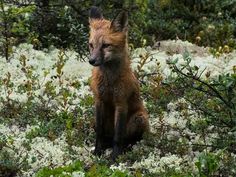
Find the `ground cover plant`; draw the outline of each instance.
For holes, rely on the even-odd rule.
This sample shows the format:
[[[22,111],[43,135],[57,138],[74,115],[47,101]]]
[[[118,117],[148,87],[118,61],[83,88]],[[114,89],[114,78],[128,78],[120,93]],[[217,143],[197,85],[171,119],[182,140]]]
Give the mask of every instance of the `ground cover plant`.
[[[154,50],[149,47],[136,49],[132,53],[132,67],[141,82],[142,94],[150,115],[151,133],[145,136],[143,140],[137,144],[128,152],[120,157],[117,163],[111,164],[108,157],[110,153],[109,149],[101,159],[93,155],[95,137],[94,126],[94,119],[93,98],[89,86],[91,68],[88,63],[78,61],[76,52],[66,51],[53,48],[42,51],[35,50],[32,45],[24,44],[13,48],[12,60],[8,62],[1,58],[1,127],[0,131],[1,139],[1,176],[51,176],[171,176],[235,176],[235,148],[235,81],[235,53],[225,54],[217,59],[206,51],[199,56],[195,53],[187,53],[196,45],[181,41],[168,41],[171,47]],[[180,48],[186,49],[182,52]]]

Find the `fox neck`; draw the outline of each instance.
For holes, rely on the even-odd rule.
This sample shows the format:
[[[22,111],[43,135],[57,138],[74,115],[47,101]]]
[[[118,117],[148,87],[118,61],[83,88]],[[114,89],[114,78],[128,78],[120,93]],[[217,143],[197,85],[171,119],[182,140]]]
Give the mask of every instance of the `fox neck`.
[[[120,58],[113,59],[111,62],[103,64],[104,65],[99,66],[99,69],[102,74],[103,75],[105,80],[106,80],[111,84],[117,81],[121,75],[125,74],[131,70],[130,67],[130,63],[128,54],[128,50],[126,50]]]

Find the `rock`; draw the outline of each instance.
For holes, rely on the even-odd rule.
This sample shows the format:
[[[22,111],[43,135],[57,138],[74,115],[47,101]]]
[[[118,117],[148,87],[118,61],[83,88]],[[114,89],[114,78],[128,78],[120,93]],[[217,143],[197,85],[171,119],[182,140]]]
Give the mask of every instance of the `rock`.
[[[192,56],[196,56],[203,57],[210,55],[209,54],[208,48],[198,46],[187,41],[177,40],[165,40],[163,41],[159,41],[154,44],[153,49],[156,49],[160,51],[164,51],[168,54],[170,55],[177,54],[181,54],[183,55],[185,51],[188,51]]]

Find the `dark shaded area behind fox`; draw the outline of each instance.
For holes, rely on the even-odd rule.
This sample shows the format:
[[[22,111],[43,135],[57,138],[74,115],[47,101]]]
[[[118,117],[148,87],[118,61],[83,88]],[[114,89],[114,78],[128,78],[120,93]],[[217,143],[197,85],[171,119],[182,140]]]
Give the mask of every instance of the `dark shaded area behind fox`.
[[[130,144],[134,144],[142,138],[144,132],[148,132],[149,128],[148,115],[146,110],[143,105],[143,102],[140,97],[139,83],[132,71],[130,67],[130,62],[128,52],[128,44],[127,40],[128,30],[128,17],[127,12],[123,11],[118,14],[114,20],[110,21],[104,18],[100,10],[96,7],[92,7],[89,15],[90,33],[89,42],[90,56],[89,63],[94,66],[92,74],[91,88],[93,92],[95,100],[96,115],[96,123],[95,127],[96,131],[96,136],[95,155],[101,155],[106,148],[113,147],[112,158],[114,161],[117,157],[117,156],[123,153],[125,148]]]

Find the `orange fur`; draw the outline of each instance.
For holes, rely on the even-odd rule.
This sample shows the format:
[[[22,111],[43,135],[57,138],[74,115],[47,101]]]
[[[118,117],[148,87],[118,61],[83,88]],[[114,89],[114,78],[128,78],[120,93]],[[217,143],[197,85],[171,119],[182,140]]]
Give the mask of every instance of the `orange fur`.
[[[122,148],[129,144],[132,144],[141,139],[144,132],[149,130],[148,115],[143,105],[143,103],[140,97],[139,84],[130,67],[130,63],[128,53],[127,30],[124,26],[121,31],[118,25],[118,32],[116,29],[117,27],[110,21],[101,18],[97,19],[90,19],[90,35],[89,39],[90,45],[90,54],[97,60],[101,60],[97,66],[93,68],[92,77],[91,88],[94,94],[95,100],[97,121],[96,124],[96,129],[97,137],[95,153],[100,154],[102,150],[110,146],[113,142],[113,157],[116,158],[116,156],[123,152]],[[104,44],[109,44],[108,47],[103,47]],[[103,144],[109,144],[107,146]]]

